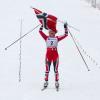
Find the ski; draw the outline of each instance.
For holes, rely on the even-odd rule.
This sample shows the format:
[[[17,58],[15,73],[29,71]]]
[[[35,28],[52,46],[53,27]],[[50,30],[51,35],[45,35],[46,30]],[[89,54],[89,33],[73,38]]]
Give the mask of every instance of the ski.
[[[44,87],[40,90],[43,91],[47,89],[47,87]],[[57,87],[55,88],[57,92],[59,91],[59,87]]]
[[[47,80],[44,84],[43,88],[40,90],[42,91],[46,90],[48,88],[48,84]],[[55,88],[58,93],[59,90],[59,82],[57,80],[55,83]]]
[[[47,89],[47,87],[44,87],[40,90],[43,91]]]

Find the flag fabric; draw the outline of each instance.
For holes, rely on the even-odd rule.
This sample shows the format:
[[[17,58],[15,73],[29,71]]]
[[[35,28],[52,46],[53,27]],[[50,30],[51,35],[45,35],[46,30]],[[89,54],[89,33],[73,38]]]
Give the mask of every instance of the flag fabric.
[[[57,33],[56,25],[57,23],[57,17],[54,16],[50,14],[48,14],[39,10],[35,8],[32,8],[34,11],[39,21],[43,26],[45,29],[55,31],[53,32]]]

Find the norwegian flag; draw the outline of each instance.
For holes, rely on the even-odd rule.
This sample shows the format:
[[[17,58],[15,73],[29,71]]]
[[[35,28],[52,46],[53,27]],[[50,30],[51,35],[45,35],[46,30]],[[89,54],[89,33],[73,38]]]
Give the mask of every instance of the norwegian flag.
[[[34,11],[39,21],[43,26],[45,29],[55,31],[53,32],[57,33],[56,26],[57,22],[57,18],[54,16],[43,12],[35,8],[32,8]]]

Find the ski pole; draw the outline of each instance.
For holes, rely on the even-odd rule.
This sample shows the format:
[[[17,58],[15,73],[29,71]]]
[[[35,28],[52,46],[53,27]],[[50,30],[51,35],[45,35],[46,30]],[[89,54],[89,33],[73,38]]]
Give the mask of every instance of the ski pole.
[[[5,50],[6,50],[13,45],[23,38],[30,33],[37,28],[40,24],[38,25],[29,31],[21,37],[16,40],[5,48]]]
[[[68,30],[70,34],[70,36],[71,36],[74,43],[82,59],[88,71],[90,71],[90,70],[82,54],[74,38],[70,31],[71,30]]]
[[[68,24],[68,26],[79,32],[80,32],[80,30]],[[63,25],[64,23],[64,22],[58,19],[58,22],[62,23]]]

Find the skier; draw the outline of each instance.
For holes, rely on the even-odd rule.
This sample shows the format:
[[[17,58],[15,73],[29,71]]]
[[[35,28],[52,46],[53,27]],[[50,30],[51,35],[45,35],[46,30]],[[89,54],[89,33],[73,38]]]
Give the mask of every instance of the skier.
[[[43,30],[43,26],[42,24],[39,30],[40,35],[42,36],[46,43],[47,49],[46,53],[45,62],[46,66],[45,64],[46,68],[45,75],[45,79],[44,88],[47,88],[48,84],[48,80],[50,69],[51,63],[53,62],[55,77],[55,87],[58,88],[59,88],[59,81],[58,83],[59,79],[58,67],[59,63],[59,55],[57,49],[58,42],[62,40],[63,39],[68,36],[68,32],[67,23],[64,23],[65,34],[61,36],[55,36],[55,35],[57,32],[58,31],[54,29],[54,30],[49,29],[49,36],[48,36],[41,30]]]

